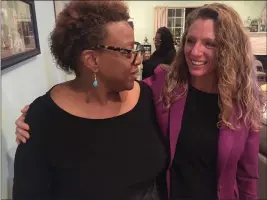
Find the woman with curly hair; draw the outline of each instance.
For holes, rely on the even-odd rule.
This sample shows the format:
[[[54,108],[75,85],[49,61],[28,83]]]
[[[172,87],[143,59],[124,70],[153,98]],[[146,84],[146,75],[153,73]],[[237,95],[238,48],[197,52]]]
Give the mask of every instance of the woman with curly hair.
[[[236,11],[224,4],[214,3],[194,10],[187,19],[181,45],[174,63],[169,72],[161,70],[152,78],[146,81],[151,87],[157,102],[156,106],[158,119],[162,132],[169,141],[170,151],[170,162],[166,174],[169,195],[171,200],[190,199],[217,199],[221,200],[230,199],[257,199],[258,158],[259,142],[259,131],[263,114],[264,99],[263,94],[257,83],[256,70],[253,65],[254,57],[252,53],[249,38],[244,29],[240,18]]]
[[[201,7],[190,13],[186,21],[185,29],[180,48],[172,67],[166,70],[160,67],[156,68],[154,76],[144,81],[151,87],[153,93],[157,119],[169,149],[170,157],[167,169],[159,188],[163,189],[162,185],[166,184],[166,193],[169,200],[196,200],[200,199],[215,200],[238,199],[242,200],[249,199],[257,200],[258,159],[259,143],[259,130],[263,116],[264,98],[263,93],[257,84],[256,71],[253,65],[254,58],[251,48],[249,38],[244,29],[240,18],[236,11],[224,4],[212,3]],[[22,139],[26,136],[24,126],[23,119],[19,118],[17,122],[17,136]]]

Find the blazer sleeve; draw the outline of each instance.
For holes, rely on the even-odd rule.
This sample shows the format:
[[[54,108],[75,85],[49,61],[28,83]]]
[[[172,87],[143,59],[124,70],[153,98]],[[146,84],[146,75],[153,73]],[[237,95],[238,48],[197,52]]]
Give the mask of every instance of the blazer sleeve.
[[[21,143],[18,147],[16,151],[14,165],[13,194],[13,200],[46,200],[50,199],[49,193],[50,179],[49,162],[45,136],[48,133],[44,130],[47,125],[47,116],[43,110],[45,110],[39,100],[31,104],[29,109],[25,120],[29,125],[31,127],[30,132],[31,138],[25,144]]]
[[[244,151],[238,163],[237,174],[237,181],[240,199],[245,200],[254,200],[258,199],[257,190],[258,169],[258,162],[259,144],[260,134],[261,133],[250,130],[247,138]]]

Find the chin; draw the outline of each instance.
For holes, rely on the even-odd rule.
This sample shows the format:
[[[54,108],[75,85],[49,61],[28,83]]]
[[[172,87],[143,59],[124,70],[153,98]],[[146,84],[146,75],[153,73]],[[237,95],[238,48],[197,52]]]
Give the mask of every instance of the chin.
[[[193,76],[200,77],[208,74],[209,72],[208,68],[204,66],[199,67],[191,66],[189,67],[189,71],[192,77]]]
[[[121,91],[127,90],[128,91],[133,89],[134,87],[134,81],[129,81],[123,84],[121,84],[121,88],[122,86]]]
[[[134,82],[130,82],[132,83],[128,83],[126,86],[126,90],[132,90],[134,87]]]

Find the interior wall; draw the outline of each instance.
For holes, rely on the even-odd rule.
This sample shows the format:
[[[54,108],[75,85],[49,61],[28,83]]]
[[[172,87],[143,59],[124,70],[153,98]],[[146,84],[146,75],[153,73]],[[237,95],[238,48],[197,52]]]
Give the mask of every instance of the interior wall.
[[[54,26],[55,20],[53,1],[35,1],[35,5],[41,53],[37,56],[2,71],[2,116],[1,139],[1,199],[11,199],[13,176],[14,157],[17,146],[15,142],[15,120],[20,115],[20,111],[25,105],[30,103],[37,97],[43,94],[54,85],[63,81],[60,70],[56,68],[51,55],[48,44],[48,37]]]
[[[154,8],[157,6],[182,7],[197,7],[214,2],[224,3],[228,5],[233,7],[240,15],[244,21],[245,21],[249,15],[251,18],[255,18],[259,17],[261,12],[266,5],[266,1],[127,1],[128,5],[129,5],[130,15],[133,19],[135,30],[135,35],[136,41],[143,43],[146,36],[149,41],[149,43],[153,44],[154,30]],[[154,45],[152,45],[153,49],[154,51]]]

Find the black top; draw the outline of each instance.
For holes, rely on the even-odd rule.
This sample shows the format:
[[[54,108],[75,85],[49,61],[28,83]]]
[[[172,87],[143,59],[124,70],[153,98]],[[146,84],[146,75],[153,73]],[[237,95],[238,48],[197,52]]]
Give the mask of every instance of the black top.
[[[25,121],[29,124],[31,137],[26,144],[20,144],[17,149],[15,157],[13,197],[13,200],[61,199],[82,200],[141,200],[143,195],[154,186],[154,182],[158,174],[164,167],[166,160],[166,150],[162,143],[159,129],[156,122],[155,113],[152,97],[152,93],[149,87],[143,83],[139,83],[141,88],[140,98],[136,106],[130,111],[117,117],[105,119],[88,119],[74,116],[66,112],[57,106],[51,98],[49,92],[35,100],[31,105]],[[141,198],[137,198],[138,194]],[[147,198],[151,200],[155,198]]]
[[[218,98],[218,94],[204,93],[191,86],[190,85],[184,111],[181,128],[176,148],[176,151],[171,171],[171,177],[172,185],[171,192],[172,200],[184,199],[193,200],[191,199],[198,200],[202,199],[209,200],[213,200],[217,198],[217,157],[218,135],[219,130],[217,126],[219,111]]]
[[[145,79],[150,77],[154,75],[154,71],[156,67],[160,64],[165,64],[170,65],[174,59],[174,58],[176,54],[176,50],[174,49],[168,50],[170,51],[163,53],[165,54],[156,51],[152,54],[150,58],[142,63],[143,64],[142,79]]]

